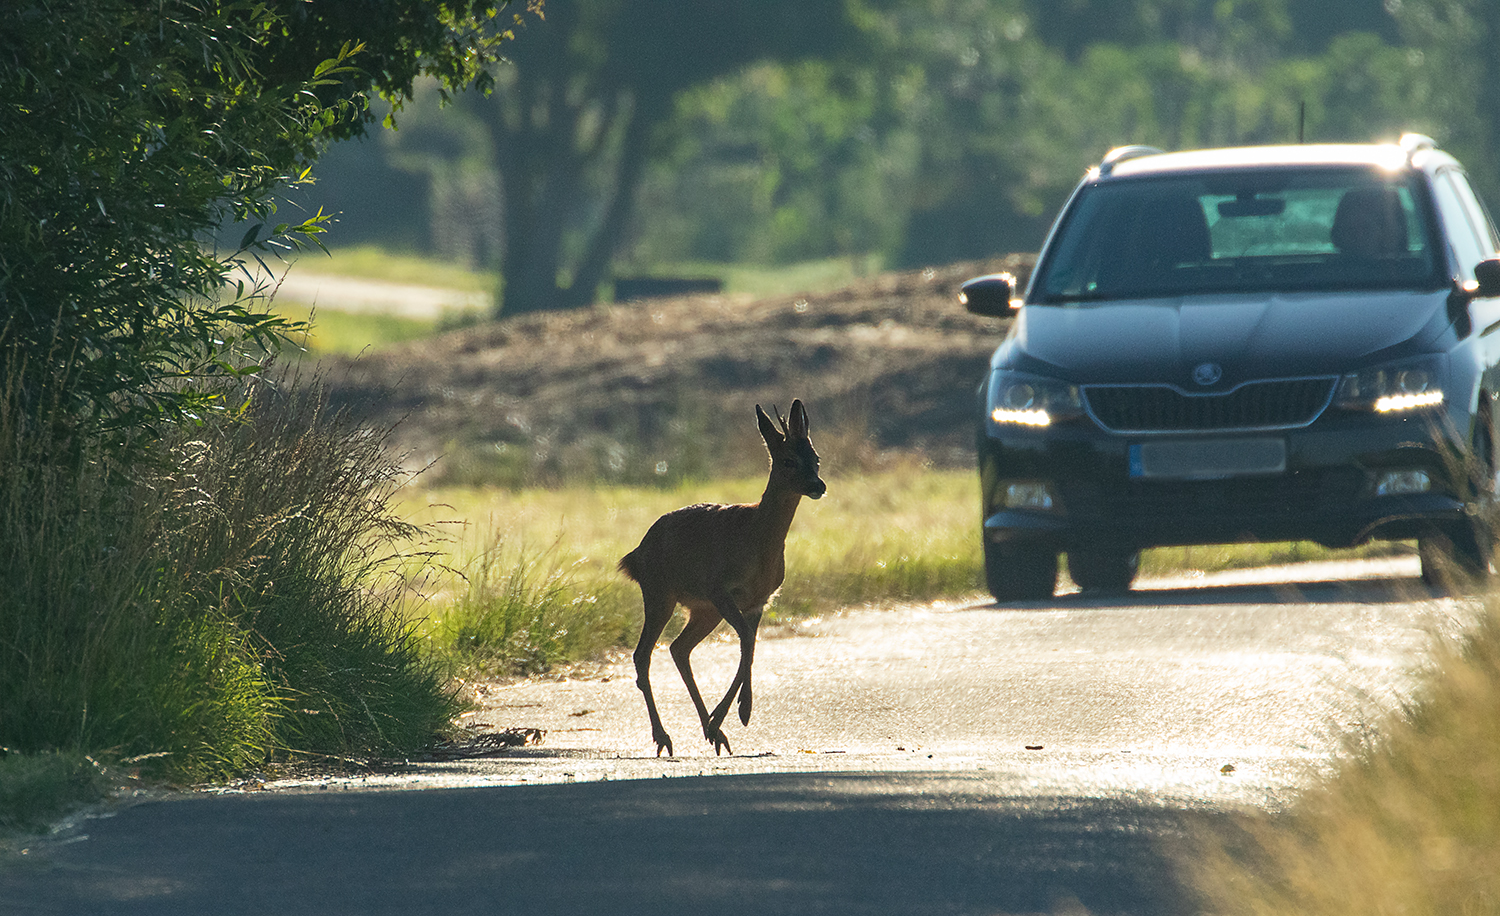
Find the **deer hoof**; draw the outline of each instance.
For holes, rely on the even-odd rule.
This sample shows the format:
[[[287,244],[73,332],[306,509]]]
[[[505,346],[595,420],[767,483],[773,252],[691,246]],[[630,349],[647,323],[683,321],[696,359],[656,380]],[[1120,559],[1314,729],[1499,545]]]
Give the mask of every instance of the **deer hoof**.
[[[721,752],[733,755],[733,753],[728,740],[721,730],[715,729],[713,733],[706,735],[707,739],[713,744],[717,757]]]
[[[671,739],[664,731],[654,736],[654,739],[657,746],[656,755],[659,758],[664,749],[669,757],[675,756],[673,750]]]

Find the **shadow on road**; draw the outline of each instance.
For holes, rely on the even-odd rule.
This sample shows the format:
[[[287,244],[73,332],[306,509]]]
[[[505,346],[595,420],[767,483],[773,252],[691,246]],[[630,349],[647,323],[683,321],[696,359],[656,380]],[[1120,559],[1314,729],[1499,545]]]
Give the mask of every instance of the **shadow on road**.
[[[1026,609],[1062,609],[1112,607],[1235,605],[1291,605],[1313,603],[1397,604],[1430,600],[1447,594],[1443,590],[1432,588],[1417,578],[1395,576],[1388,578],[1374,578],[1351,580],[1316,580],[1245,584],[1186,586],[1155,586],[1151,584],[1137,584],[1127,593],[1072,592],[1044,601],[1012,602],[991,607]]]
[[[146,803],[85,827],[89,838],[41,850],[25,864],[0,867],[0,899],[6,912],[121,914],[169,913],[392,914],[430,913],[619,914],[1034,914],[1038,913],[1167,914],[1191,912],[1161,849],[1182,839],[1191,813],[1132,800],[1013,798],[989,794],[982,776],[944,774],[792,774],[417,792],[239,796]]]

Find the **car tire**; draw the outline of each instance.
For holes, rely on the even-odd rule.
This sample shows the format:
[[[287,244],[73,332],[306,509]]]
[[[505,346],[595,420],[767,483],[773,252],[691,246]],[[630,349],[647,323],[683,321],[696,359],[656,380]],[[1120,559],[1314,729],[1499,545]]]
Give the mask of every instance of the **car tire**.
[[[1462,521],[1440,530],[1435,530],[1420,537],[1418,543],[1422,580],[1431,587],[1447,587],[1465,584],[1460,580],[1479,581],[1489,576],[1492,548],[1478,521]]]
[[[1017,601],[1044,600],[1052,597],[1056,588],[1058,573],[1058,554],[1054,551],[1033,545],[995,544],[985,541],[984,546],[985,573],[988,589],[998,603]]]
[[[1088,548],[1068,551],[1068,567],[1070,576],[1080,589],[1086,592],[1121,593],[1128,591],[1139,569],[1140,552],[1115,548]]]
[[[1465,464],[1475,496],[1471,517],[1429,532],[1418,538],[1422,580],[1430,586],[1443,587],[1460,584],[1453,580],[1461,578],[1475,583],[1489,577],[1494,550],[1494,523],[1499,485],[1493,419],[1489,409],[1483,409],[1479,416],[1473,444]]]

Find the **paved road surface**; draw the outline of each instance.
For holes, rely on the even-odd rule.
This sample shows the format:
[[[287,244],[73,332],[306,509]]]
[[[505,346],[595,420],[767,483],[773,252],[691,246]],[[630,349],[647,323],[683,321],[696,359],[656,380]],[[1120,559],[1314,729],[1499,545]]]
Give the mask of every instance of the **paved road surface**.
[[[680,756],[656,759],[638,692],[623,662],[575,679],[496,687],[474,720],[486,728],[545,728],[543,743],[494,759],[414,764],[362,779],[271,784],[272,790],[156,800],[83,822],[0,867],[0,913],[136,914],[657,913],[971,914],[1192,912],[1173,874],[1173,856],[1190,855],[1192,830],[1242,805],[1279,807],[1409,689],[1435,634],[1456,631],[1470,606],[1423,589],[1409,560],[1394,564],[1259,573],[1270,585],[1217,580],[1148,583],[1123,601],[1064,596],[1050,603],[999,608],[977,602],[841,614],[811,623],[801,635],[764,640],[756,653],[756,712],[749,727],[731,726],[735,757],[716,757],[704,741],[665,650],[654,668],[658,699]],[[734,645],[717,640],[694,654],[706,692],[722,689],[733,669]]]

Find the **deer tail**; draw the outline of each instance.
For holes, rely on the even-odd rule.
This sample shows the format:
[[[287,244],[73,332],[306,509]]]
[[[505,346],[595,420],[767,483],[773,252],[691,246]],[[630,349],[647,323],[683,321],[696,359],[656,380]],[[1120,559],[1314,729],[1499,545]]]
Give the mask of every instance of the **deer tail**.
[[[621,558],[618,564],[619,571],[632,580],[639,581],[637,570],[637,561],[636,552],[632,551]]]

